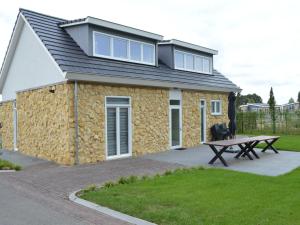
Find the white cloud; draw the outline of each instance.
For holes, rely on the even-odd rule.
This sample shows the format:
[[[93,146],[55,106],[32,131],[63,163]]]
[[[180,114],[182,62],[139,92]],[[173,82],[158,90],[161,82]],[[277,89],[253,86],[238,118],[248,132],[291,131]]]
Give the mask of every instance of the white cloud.
[[[242,88],[244,94],[251,93],[258,93],[267,102],[270,87],[274,86],[275,96],[278,103],[286,103],[291,96],[295,98],[300,90],[300,74],[297,70],[300,57],[300,18],[300,2],[291,0],[281,1],[272,0],[261,1],[217,0],[212,1],[202,0],[171,0],[163,1],[155,0],[151,1],[135,0],[112,0],[108,1],[90,0],[81,1],[43,0],[10,0],[1,5],[0,12],[0,26],[1,30],[0,41],[0,59],[3,59],[17,14],[20,7],[68,19],[82,18],[88,15],[116,22],[161,34],[168,38],[175,38],[212,48],[219,50],[219,54],[215,58],[215,68],[224,73],[230,79]]]

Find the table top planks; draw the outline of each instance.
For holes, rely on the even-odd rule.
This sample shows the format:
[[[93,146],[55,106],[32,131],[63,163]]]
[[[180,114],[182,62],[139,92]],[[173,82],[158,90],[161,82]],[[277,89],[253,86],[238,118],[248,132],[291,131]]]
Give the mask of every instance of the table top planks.
[[[206,145],[211,145],[218,146],[229,147],[235,145],[243,144],[258,141],[266,141],[271,140],[278,139],[281,137],[279,136],[256,136],[252,137],[248,137],[236,139],[224,140],[208,142],[204,143]]]

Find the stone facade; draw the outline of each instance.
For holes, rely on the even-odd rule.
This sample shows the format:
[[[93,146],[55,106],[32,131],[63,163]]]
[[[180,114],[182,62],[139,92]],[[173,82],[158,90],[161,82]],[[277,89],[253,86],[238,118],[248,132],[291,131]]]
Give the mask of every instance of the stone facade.
[[[192,147],[200,145],[200,137],[201,133],[200,128],[200,99],[206,100],[206,133],[207,135],[206,140],[211,140],[211,135],[210,128],[213,124],[220,123],[229,123],[227,114],[228,108],[228,93],[221,93],[213,92],[191,91],[183,90],[182,93],[182,135],[183,133],[182,141],[184,147]],[[222,100],[222,115],[211,115],[211,100]]]
[[[105,160],[106,156],[105,137],[105,96],[127,96],[131,97],[132,143],[133,155],[135,156],[147,153],[153,153],[169,149],[169,140],[168,129],[169,125],[168,116],[168,105],[169,93],[167,89],[148,88],[136,87],[126,87],[80,83],[78,90],[78,106],[79,128],[79,159],[80,163],[90,163]]]
[[[0,103],[0,123],[2,124],[2,128],[0,129],[0,133],[2,140],[2,148],[8,150],[12,150],[14,147],[14,142],[13,138],[14,134],[13,119],[13,101],[6,101],[8,102],[4,102]]]
[[[18,142],[17,146],[20,152],[32,156],[54,161],[60,164],[70,165],[74,164],[75,157],[74,156],[74,137],[75,139],[74,130],[73,89],[73,85],[69,84],[60,84],[38,89],[21,92],[17,94],[18,126]]]
[[[168,150],[169,146],[169,89],[131,86],[119,86],[79,82],[78,87],[78,106],[79,146],[78,158],[80,164],[89,163],[95,163],[106,159],[105,118],[105,96],[127,96],[131,98],[131,113],[132,155],[134,156]],[[74,83],[65,83],[17,93],[18,127],[18,150],[29,155],[54,161],[60,164],[71,165],[75,163],[75,128],[74,105]],[[210,128],[214,123],[228,122],[227,115],[227,93],[182,90],[182,147],[192,147],[200,145],[200,99],[205,99],[207,103],[207,140],[210,139]],[[4,124],[1,130],[4,148],[13,149],[13,143],[12,102],[2,103],[0,110],[0,121]],[[211,100],[222,100],[222,115],[218,116],[211,115]]]

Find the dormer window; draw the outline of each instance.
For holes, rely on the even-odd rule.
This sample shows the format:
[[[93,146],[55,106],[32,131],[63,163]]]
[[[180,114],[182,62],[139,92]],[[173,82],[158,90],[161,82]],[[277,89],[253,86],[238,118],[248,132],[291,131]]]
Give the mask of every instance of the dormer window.
[[[176,49],[174,55],[175,61],[175,69],[190,71],[195,72],[210,74],[212,73],[212,57],[209,57],[190,53],[177,50]]]
[[[155,45],[153,44],[116,36],[104,33],[94,31],[93,34],[93,55],[99,57],[107,58],[144,64],[155,65]]]

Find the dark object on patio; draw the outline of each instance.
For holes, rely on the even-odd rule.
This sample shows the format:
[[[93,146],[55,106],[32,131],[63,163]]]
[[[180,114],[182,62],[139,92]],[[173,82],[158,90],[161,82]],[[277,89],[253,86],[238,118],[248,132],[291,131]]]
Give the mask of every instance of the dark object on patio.
[[[225,123],[223,124],[216,124],[211,127],[212,139],[214,141],[220,140],[224,140],[228,138],[230,136],[230,132]]]
[[[175,150],[186,150],[188,148],[180,147],[178,148],[173,149]]]
[[[234,92],[230,92],[229,96],[228,97],[228,111],[229,125],[230,137],[232,140],[235,136],[236,130],[236,110],[235,105],[236,97]]]

